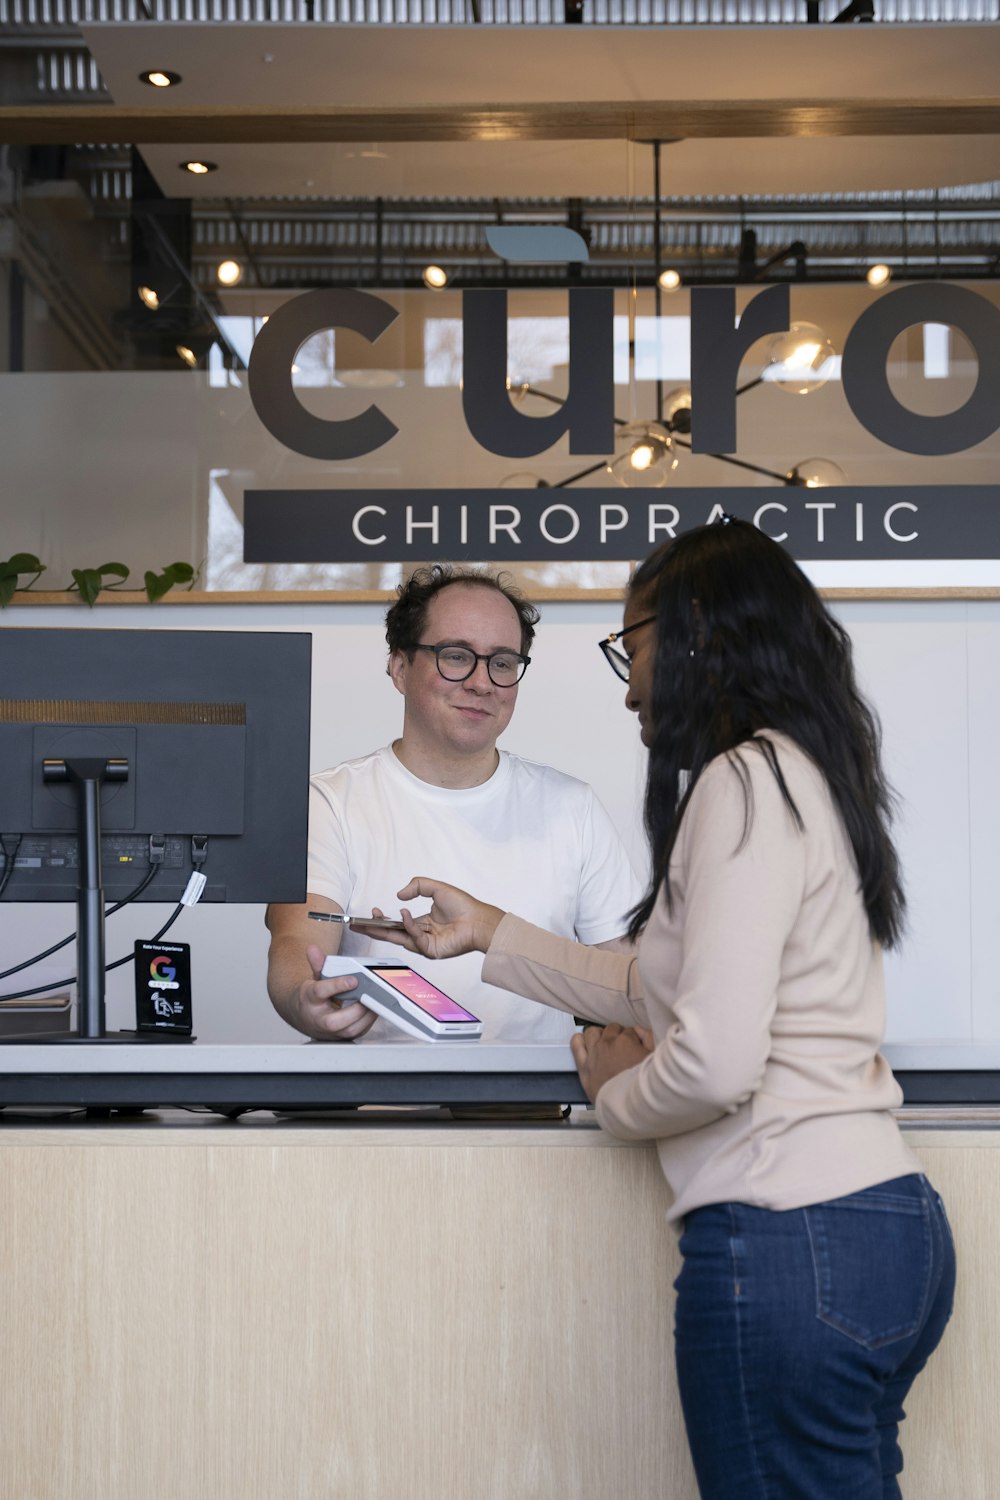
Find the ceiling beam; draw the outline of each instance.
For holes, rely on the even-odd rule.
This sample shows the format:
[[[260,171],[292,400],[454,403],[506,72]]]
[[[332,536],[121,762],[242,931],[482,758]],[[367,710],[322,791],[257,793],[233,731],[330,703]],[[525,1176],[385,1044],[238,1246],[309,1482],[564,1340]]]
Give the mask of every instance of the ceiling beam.
[[[192,108],[97,105],[0,106],[0,143],[36,145],[127,142],[138,144],[300,143],[378,141],[651,140],[713,138],[1000,135],[1000,97],[987,98],[784,100],[594,102],[579,104],[432,105],[385,108],[201,106]]]

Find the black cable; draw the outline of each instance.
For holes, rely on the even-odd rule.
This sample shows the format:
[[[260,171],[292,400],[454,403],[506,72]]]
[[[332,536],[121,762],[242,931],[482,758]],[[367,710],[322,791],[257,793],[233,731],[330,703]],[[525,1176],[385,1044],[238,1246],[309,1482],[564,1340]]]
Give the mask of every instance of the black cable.
[[[16,838],[13,854],[8,853],[5,836],[0,835],[0,845],[3,849],[4,857],[4,869],[3,874],[0,878],[0,900],[13,872],[23,836],[19,834]]]
[[[0,995],[0,1001],[16,1000],[42,994],[61,986],[75,983],[78,976],[74,975],[68,978],[11,994]],[[164,925],[149,941],[156,944],[171,927],[184,909],[185,903],[180,902]],[[134,960],[134,953],[130,953],[119,959],[105,965],[104,970],[106,974]]]
[[[26,968],[36,965],[74,941],[78,933],[75,931],[43,952],[5,970],[0,972],[1,981]],[[105,910],[105,919],[114,914],[127,904],[135,899],[145,890],[160,868],[160,864],[153,864],[138,886],[123,899]]]

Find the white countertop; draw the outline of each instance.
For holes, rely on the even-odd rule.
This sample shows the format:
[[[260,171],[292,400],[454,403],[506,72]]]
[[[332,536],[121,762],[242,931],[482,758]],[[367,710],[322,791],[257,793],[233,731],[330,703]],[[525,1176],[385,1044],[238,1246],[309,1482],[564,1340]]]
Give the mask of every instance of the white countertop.
[[[154,1043],[35,1044],[0,1045],[0,1074],[174,1074],[229,1073],[241,1074],[396,1073],[576,1073],[569,1044],[498,1044],[466,1042],[377,1042],[354,1044],[297,1043],[274,1045],[238,1045],[202,1043]]]
[[[930,1041],[914,1043],[887,1043],[881,1050],[894,1071],[1000,1071],[1000,1042],[961,1042],[955,1043]]]
[[[71,1074],[324,1073],[497,1073],[576,1073],[569,1044],[514,1044],[455,1041],[378,1041],[347,1044],[304,1042],[285,1044],[233,1044],[166,1042],[95,1044],[0,1044],[0,1074]],[[882,1051],[896,1071],[1000,1071],[1000,1043],[888,1044]]]

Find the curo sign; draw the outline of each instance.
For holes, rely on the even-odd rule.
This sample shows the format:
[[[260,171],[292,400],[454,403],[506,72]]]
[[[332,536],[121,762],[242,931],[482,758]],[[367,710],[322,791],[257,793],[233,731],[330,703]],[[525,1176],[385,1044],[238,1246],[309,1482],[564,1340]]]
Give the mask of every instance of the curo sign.
[[[412,560],[441,555],[504,559],[641,555],[638,494],[625,509],[619,488],[582,491],[553,535],[558,507],[542,505],[528,551],[514,522],[496,524],[510,492],[319,491],[295,492],[247,492],[245,558],[252,561]],[[1000,311],[985,298],[962,286],[932,283],[901,287],[883,296],[857,319],[844,345],[841,374],[845,397],[856,419],[874,438],[899,451],[927,456],[959,453],[985,440],[1000,428]],[[463,294],[463,412],[470,433],[483,448],[504,458],[523,459],[542,453],[566,436],[572,455],[603,455],[614,449],[613,292],[609,289],[570,289],[568,395],[555,412],[539,418],[517,410],[508,393],[507,292],[471,289]],[[342,419],[320,418],[303,408],[292,386],[292,366],[298,349],[313,335],[328,329],[349,329],[374,344],[399,314],[380,296],[359,290],[333,289],[298,295],[272,314],[255,339],[248,372],[250,398],[261,422],[284,446],[315,460],[339,462],[375,452],[395,437],[399,429],[374,403],[359,415]],[[740,363],[754,342],[790,327],[790,287],[777,284],[754,295],[737,322],[735,288],[696,288],[691,291],[692,452],[727,454],[736,450],[736,393]],[[799,517],[784,525],[781,537],[798,556],[874,556],[861,516],[880,506],[879,534],[914,557],[982,556],[983,530],[945,544],[938,524],[921,533],[918,488],[908,487],[905,499],[895,490],[843,491],[819,504],[792,490],[759,510]],[[888,352],[900,332],[923,323],[947,324],[961,330],[977,354],[979,379],[967,402],[955,411],[932,417],[915,415],[894,397],[887,379]],[[810,511],[822,517],[841,506],[845,525],[809,529]],[[744,492],[720,489],[682,492],[713,504]],[[926,502],[963,494],[960,487],[926,490]],[[970,513],[983,517],[980,491]],[[616,507],[627,519],[609,526]],[[517,519],[535,508],[526,503],[517,508]],[[896,524],[905,505],[909,526]],[[583,515],[602,517],[590,527]]]

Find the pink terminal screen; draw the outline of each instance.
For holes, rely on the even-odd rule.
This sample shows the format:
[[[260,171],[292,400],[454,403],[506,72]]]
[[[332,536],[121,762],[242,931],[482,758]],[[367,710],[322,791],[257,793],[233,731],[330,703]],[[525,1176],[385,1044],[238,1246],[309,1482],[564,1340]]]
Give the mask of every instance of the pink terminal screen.
[[[407,968],[379,968],[372,966],[372,972],[394,989],[419,1007],[436,1020],[443,1023],[451,1022],[476,1021],[476,1017],[464,1009],[414,970]]]

